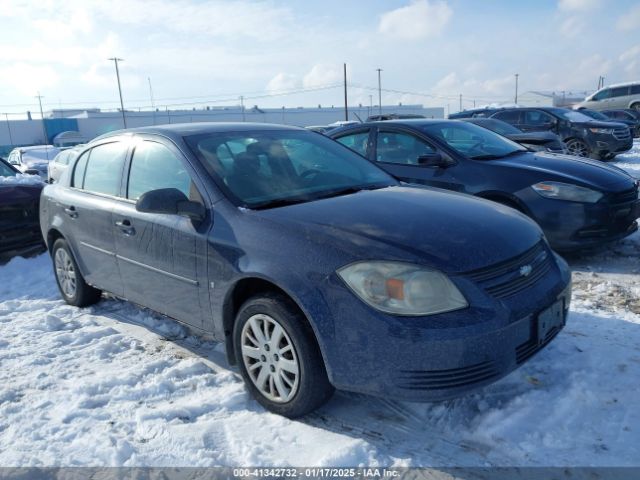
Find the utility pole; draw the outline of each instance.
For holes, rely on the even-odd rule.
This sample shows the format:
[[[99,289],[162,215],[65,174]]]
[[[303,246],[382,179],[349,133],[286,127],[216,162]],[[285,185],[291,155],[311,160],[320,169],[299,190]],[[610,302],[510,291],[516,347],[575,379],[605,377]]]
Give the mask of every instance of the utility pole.
[[[48,136],[44,117],[42,105],[41,100],[44,97],[40,95],[39,91],[38,94],[35,98],[37,98],[39,102],[40,113],[41,115],[42,126],[44,137],[44,142],[45,146],[49,144]],[[46,146],[45,148],[45,152],[47,152]],[[48,152],[47,154],[47,159],[48,157]]]
[[[11,129],[10,124],[8,117],[8,113],[5,113],[6,122],[9,135],[10,142],[12,149],[13,147],[13,142]]]
[[[515,102],[513,103],[517,104],[518,102],[518,79],[519,75],[517,72],[515,75]]]
[[[240,96],[241,109],[242,121],[243,122],[245,122],[245,117],[244,100],[244,96]]]
[[[150,77],[148,77],[148,81],[150,94],[151,105],[152,111],[153,125],[157,124],[156,123],[155,112],[156,111],[155,106],[154,98],[151,81]]]
[[[114,61],[117,79],[118,88],[121,106],[121,111],[123,120],[123,124],[125,129],[127,128],[125,112],[123,102],[123,101],[120,78],[119,74],[118,61],[124,61],[122,58],[112,57],[107,60]]]
[[[347,67],[346,63],[343,64],[344,78],[344,101],[345,117],[345,121],[349,121],[348,107],[347,86]]]
[[[378,68],[377,70],[378,74],[378,83],[379,109],[379,113],[381,116],[382,112],[381,91],[381,73],[382,69]]]
[[[459,94],[459,111],[462,112],[462,94]]]

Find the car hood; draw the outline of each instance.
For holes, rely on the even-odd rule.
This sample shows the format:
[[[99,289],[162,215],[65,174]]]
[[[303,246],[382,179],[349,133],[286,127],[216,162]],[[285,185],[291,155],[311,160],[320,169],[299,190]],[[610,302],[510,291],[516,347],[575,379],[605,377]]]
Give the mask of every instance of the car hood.
[[[619,168],[607,165],[603,162],[580,157],[542,152],[525,152],[499,161],[505,164],[537,171],[543,174],[547,173],[552,180],[563,181],[562,177],[569,182],[605,190],[620,190],[633,188],[635,180],[628,174]]]
[[[395,186],[371,191],[367,191],[257,212],[263,218],[287,225],[294,231],[322,245],[331,245],[353,255],[351,261],[370,259],[386,259],[418,262],[448,272],[464,272],[500,262],[520,254],[541,240],[542,233],[538,226],[516,210],[491,202],[470,196],[432,188]]]
[[[537,144],[547,143],[553,141],[559,141],[559,137],[553,133],[549,132],[523,132],[521,133],[507,134],[506,137],[516,142],[528,143]]]
[[[585,128],[628,128],[628,126],[623,123],[618,122],[617,120],[607,121],[602,121],[593,119],[595,120],[587,122],[572,122],[573,125],[578,127]]]

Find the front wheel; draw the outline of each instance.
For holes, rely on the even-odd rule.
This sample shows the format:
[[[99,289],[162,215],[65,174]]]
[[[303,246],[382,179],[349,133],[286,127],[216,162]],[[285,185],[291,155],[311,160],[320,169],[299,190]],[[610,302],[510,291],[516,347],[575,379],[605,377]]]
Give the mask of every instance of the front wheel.
[[[640,102],[636,103],[635,103],[630,106],[630,108],[636,110],[636,111],[640,111]]]
[[[85,307],[98,302],[101,296],[101,291],[87,284],[79,269],[66,241],[60,237],[53,245],[51,252],[52,256],[55,276],[61,294],[66,303],[79,307]]]
[[[302,416],[318,408],[330,398],[334,390],[328,379],[320,351],[312,331],[306,319],[293,302],[280,294],[266,294],[251,298],[243,304],[236,318],[234,329],[234,345],[239,361],[241,374],[249,390],[259,403],[272,412],[291,418]]]
[[[566,143],[567,153],[570,155],[582,157],[589,157],[590,153],[590,150],[587,144],[581,140],[577,139],[571,139]]]

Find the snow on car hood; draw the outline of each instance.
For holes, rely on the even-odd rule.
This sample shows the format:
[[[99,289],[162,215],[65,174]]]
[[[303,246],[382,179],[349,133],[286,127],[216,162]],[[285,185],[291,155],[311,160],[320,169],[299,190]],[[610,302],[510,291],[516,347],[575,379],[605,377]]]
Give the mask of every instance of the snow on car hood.
[[[39,185],[43,187],[44,183],[42,179],[39,175],[32,175],[19,173],[14,176],[0,176],[0,187],[4,186],[23,185]]]

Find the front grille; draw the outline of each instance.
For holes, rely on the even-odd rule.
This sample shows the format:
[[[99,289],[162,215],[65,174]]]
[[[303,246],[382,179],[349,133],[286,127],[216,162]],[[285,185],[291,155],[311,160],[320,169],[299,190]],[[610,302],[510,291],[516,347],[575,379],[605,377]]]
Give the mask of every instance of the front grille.
[[[545,247],[543,242],[539,242],[532,248],[520,255],[509,260],[487,267],[462,274],[476,282],[491,295],[497,298],[505,298],[516,294],[528,288],[542,278],[551,268],[551,255]]]
[[[439,370],[401,370],[399,373],[399,382],[398,386],[402,388],[416,390],[435,390],[462,387],[488,380],[499,375],[499,370],[493,361],[486,361],[480,363],[460,368]]]
[[[621,140],[627,140],[631,138],[631,134],[629,129],[627,128],[617,128],[613,130],[613,135],[616,139]]]
[[[516,362],[519,364],[523,363],[549,343],[560,331],[562,327],[555,327],[546,333],[544,340],[540,343],[533,340],[530,340],[516,347]]]

